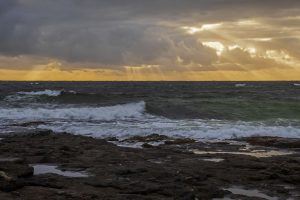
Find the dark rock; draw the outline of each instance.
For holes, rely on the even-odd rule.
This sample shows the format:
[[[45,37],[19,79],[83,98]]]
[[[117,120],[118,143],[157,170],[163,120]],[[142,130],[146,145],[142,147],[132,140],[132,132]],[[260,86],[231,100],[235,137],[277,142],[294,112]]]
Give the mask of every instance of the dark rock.
[[[284,148],[300,148],[300,139],[291,139],[276,137],[252,137],[248,138],[244,138],[243,140],[247,141],[249,144],[254,145],[266,146]]]
[[[169,139],[170,138],[164,135],[154,134],[150,134],[152,135],[144,136],[134,136],[130,138],[123,140],[126,142],[145,142],[143,143],[152,142],[157,142]]]
[[[300,175],[299,174],[295,174],[295,175],[286,176],[285,181],[287,182],[295,185],[300,183]]]
[[[33,175],[33,168],[26,164],[22,164],[16,163],[6,162],[8,163],[2,163],[0,166],[0,171],[1,169],[4,173],[12,175],[13,177],[17,177],[21,178],[25,177],[29,177]]]
[[[72,149],[68,146],[64,145],[65,146],[62,146],[58,149],[65,151],[70,151]]]
[[[97,199],[131,199],[135,200],[152,199],[205,199],[221,198],[225,196],[233,197],[233,194],[228,194],[222,189],[235,185],[240,185],[250,188],[256,188],[263,191],[268,191],[271,195],[276,196],[280,199],[288,199],[287,193],[299,190],[300,174],[299,155],[295,149],[296,154],[266,158],[257,158],[250,156],[231,154],[195,154],[190,150],[197,149],[201,151],[222,151],[239,152],[241,146],[224,143],[210,144],[203,143],[188,139],[181,139],[165,142],[172,145],[162,145],[151,148],[147,144],[152,141],[165,140],[166,136],[153,135],[144,142],[145,149],[120,147],[104,140],[66,134],[43,133],[41,134],[31,134],[24,136],[17,135],[3,139],[0,146],[1,158],[21,158],[23,162],[0,162],[0,171],[4,172],[0,182],[0,190],[5,192],[0,193],[0,200],[26,200],[39,199],[50,200],[54,199],[61,200],[82,199],[86,200]],[[32,176],[33,170],[27,163],[50,163],[59,165],[63,169],[85,169],[92,175],[88,177],[66,177],[53,174],[47,174]],[[275,189],[279,185],[283,185],[288,183],[295,188],[283,192]],[[218,158],[225,160],[220,163],[203,161],[203,159]],[[259,147],[259,150],[271,149],[266,147]]]
[[[24,127],[32,126],[36,126],[45,124],[45,122],[41,121],[32,121],[34,122],[29,122],[18,124],[16,125]]]
[[[23,164],[24,163],[24,159],[20,158],[0,158],[0,163],[3,163],[1,164],[8,162],[16,163],[19,164]]]
[[[192,139],[186,138],[182,138],[184,139],[176,139],[172,141],[168,140],[170,141],[165,141],[165,144],[168,145],[177,145],[186,144],[195,143],[196,141]]]
[[[139,184],[130,185],[129,189],[130,188],[128,192],[125,193],[133,194],[148,195],[152,193],[155,193],[163,189],[159,186],[155,184],[145,183],[137,183]]]
[[[6,173],[2,171],[0,171],[0,190],[6,192],[8,192],[16,190],[24,186],[23,182],[10,176]]]
[[[113,142],[114,141],[115,142],[119,141],[118,138],[114,137],[110,137],[105,139],[108,141]]]
[[[149,143],[145,143],[141,146],[144,148],[153,148],[153,145],[147,144]]]
[[[136,171],[128,168],[123,168],[125,169],[120,169],[116,170],[115,174],[123,176],[121,175],[127,175],[131,174],[136,173]]]
[[[91,180],[84,183],[87,185],[89,185],[98,188],[112,188],[120,190],[123,190],[128,188],[128,182],[120,181],[116,179],[109,179],[99,180],[95,179],[97,180]]]
[[[37,186],[49,188],[59,189],[63,189],[64,187],[63,185],[59,184],[51,183],[47,182],[33,181],[29,181],[31,182],[27,182],[27,185],[33,186]]]
[[[9,192],[14,191],[23,187],[24,187],[24,183],[18,180],[6,181],[0,180],[0,190],[4,192]]]

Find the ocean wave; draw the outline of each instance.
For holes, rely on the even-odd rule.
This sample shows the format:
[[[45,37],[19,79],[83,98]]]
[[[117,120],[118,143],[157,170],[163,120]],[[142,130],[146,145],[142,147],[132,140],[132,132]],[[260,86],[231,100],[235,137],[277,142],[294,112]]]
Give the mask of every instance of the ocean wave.
[[[295,83],[292,85],[299,87],[300,87],[300,83]]]
[[[19,108],[0,108],[0,128],[2,124],[9,129],[9,123],[13,129],[20,124],[28,122],[44,122],[42,123],[32,123],[27,128],[36,128],[49,129],[58,132],[68,132],[74,134],[93,136],[99,138],[112,137],[124,138],[136,135],[147,135],[155,133],[166,135],[172,137],[182,137],[198,139],[228,139],[253,136],[257,135],[264,136],[275,136],[291,138],[300,138],[300,121],[293,122],[290,120],[278,119],[274,121],[252,121],[254,122],[204,119],[171,119],[147,113],[145,101],[110,106],[94,107],[83,107],[71,105],[58,105],[61,107],[56,107],[48,108],[44,107],[34,108],[27,107]]]
[[[6,96],[4,99],[5,101],[14,102],[25,101],[29,100],[30,102],[35,99],[39,99],[41,97],[59,97],[65,94],[70,94],[74,95],[78,94],[74,91],[70,90],[71,91],[57,90],[49,90],[45,89],[47,90],[37,91],[33,91],[27,92],[23,91],[15,93],[16,94]]]
[[[110,106],[102,107],[81,107],[59,108],[27,108],[29,107],[21,108],[0,108],[0,120],[24,120],[28,121],[37,120],[101,120],[114,120],[127,118],[132,117],[140,117],[145,110],[145,102],[140,102],[136,103],[131,103],[127,104]]]

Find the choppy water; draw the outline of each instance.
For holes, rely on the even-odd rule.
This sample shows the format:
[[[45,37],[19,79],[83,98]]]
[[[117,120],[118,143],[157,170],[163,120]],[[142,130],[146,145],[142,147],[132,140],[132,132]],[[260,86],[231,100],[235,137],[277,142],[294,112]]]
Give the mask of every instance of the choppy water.
[[[0,82],[0,132],[6,132],[25,129],[33,129],[38,128],[49,129],[60,132],[68,132],[76,134],[91,135],[97,137],[105,137],[109,136],[126,137],[133,135],[145,135],[155,133],[183,137],[190,137],[198,139],[225,139],[229,138],[256,135],[262,135],[300,138],[300,82],[294,82]],[[24,125],[25,122],[37,122]]]

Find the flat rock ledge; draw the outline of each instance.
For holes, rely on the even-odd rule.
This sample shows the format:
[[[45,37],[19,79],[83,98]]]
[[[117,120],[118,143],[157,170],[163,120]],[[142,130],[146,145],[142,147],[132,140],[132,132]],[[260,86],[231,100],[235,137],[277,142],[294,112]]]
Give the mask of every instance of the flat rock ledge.
[[[256,189],[271,197],[277,197],[278,199],[299,198],[297,191],[300,191],[300,165],[299,140],[278,138],[259,137],[243,139],[243,143],[218,142],[210,144],[187,139],[171,140],[163,136],[156,135],[146,138],[135,137],[131,139],[145,142],[144,148],[130,148],[117,146],[110,141],[116,141],[115,137],[109,141],[64,133],[41,132],[32,134],[8,136],[0,140],[0,200],[69,200],[73,199],[80,200],[91,200],[96,199],[107,200],[114,199],[121,200],[166,199],[207,200],[227,197],[233,199],[262,199],[264,198],[250,197],[242,194],[238,195],[223,189],[235,186],[240,186],[246,189]],[[273,149],[290,150],[294,152],[288,155],[259,158],[247,155],[222,153],[214,154],[194,154],[191,149],[197,149],[201,151],[221,151],[239,152],[248,145],[244,142],[258,147],[260,151]],[[60,170],[80,170],[88,172],[91,176],[85,177],[67,177],[53,173],[35,175],[32,164],[56,164]],[[152,146],[147,142],[165,140],[160,145]],[[217,158],[218,162],[214,162]]]

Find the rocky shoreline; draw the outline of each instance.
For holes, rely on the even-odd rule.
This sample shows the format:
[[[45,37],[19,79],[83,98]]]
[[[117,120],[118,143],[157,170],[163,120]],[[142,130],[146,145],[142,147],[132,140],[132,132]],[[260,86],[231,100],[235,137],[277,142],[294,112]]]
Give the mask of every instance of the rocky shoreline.
[[[67,200],[71,199],[82,200],[97,199],[101,200],[118,199],[185,199],[189,200],[230,199],[300,199],[299,193],[300,189],[300,140],[269,137],[259,137],[245,138],[233,141],[200,142],[189,139],[174,139],[154,134],[146,137],[135,137],[121,141],[116,138],[110,138],[106,140],[74,135],[63,133],[55,133],[48,131],[43,131],[33,134],[6,136],[0,140],[0,200],[53,200]],[[139,144],[138,148],[123,147],[131,144]]]

